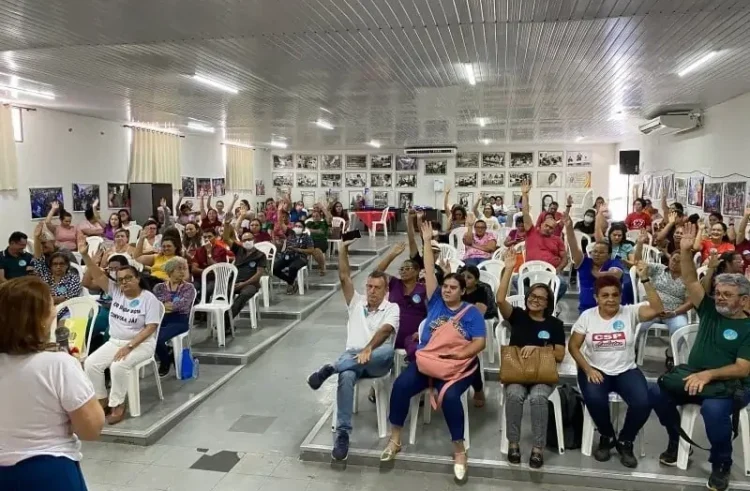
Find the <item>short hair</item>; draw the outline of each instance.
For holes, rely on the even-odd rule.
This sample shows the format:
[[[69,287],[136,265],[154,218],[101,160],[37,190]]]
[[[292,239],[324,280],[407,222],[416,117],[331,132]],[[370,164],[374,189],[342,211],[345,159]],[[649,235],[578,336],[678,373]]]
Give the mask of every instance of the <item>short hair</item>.
[[[458,205],[455,205],[451,212],[451,216],[455,216],[456,212],[461,212],[463,216],[464,217],[468,216],[467,215],[466,209],[462,206]]]
[[[158,222],[152,219],[149,219],[144,223],[143,228],[145,228],[152,225],[157,227],[158,230]]]
[[[217,234],[215,229],[211,228],[205,228],[207,229],[203,229],[202,232],[204,234],[210,234],[216,236]]]
[[[554,206],[559,208],[559,203],[555,201],[553,201],[549,203],[550,207],[551,205],[555,205]]]
[[[66,266],[70,267],[71,262],[70,257],[67,252],[65,252],[57,251],[50,255],[49,262],[50,266],[56,257],[57,258],[61,258],[65,261],[66,265]]]
[[[249,200],[243,199],[239,201],[241,202],[240,203],[245,205],[248,209],[251,209],[250,205],[248,201]]]
[[[84,214],[85,218],[90,221],[91,220],[95,217],[95,213],[93,207],[89,207],[85,209]]]
[[[611,241],[603,240],[597,240],[592,244],[592,248],[597,245],[604,245],[607,247],[608,253],[610,256],[612,253],[612,246]]]
[[[114,262],[119,263],[121,267],[126,267],[130,265],[130,263],[128,259],[125,255],[119,254],[115,254],[111,256],[110,256],[108,260],[107,259],[107,264],[113,263]]]
[[[372,271],[368,276],[368,278],[377,279],[381,279],[386,287],[388,286],[388,276],[385,272],[381,271]]]
[[[642,207],[646,208],[646,202],[644,199],[640,198],[636,198],[633,202],[633,204],[638,203],[640,203]]]
[[[525,290],[524,301],[524,306],[527,310],[528,301],[530,294],[535,290],[541,288],[545,290],[547,294],[547,305],[542,313],[545,318],[553,317],[554,313],[555,305],[555,297],[554,293],[552,289],[548,284],[544,283],[535,283]]]
[[[26,240],[28,240],[28,236],[24,233],[19,231],[14,231],[16,232],[11,233],[8,240],[9,244],[12,243],[17,243]]]
[[[675,210],[680,216],[684,214],[684,208],[682,204],[678,202],[675,202],[671,205],[673,206]]]
[[[480,276],[480,272],[477,266],[469,265],[461,268],[460,268],[459,272],[464,273],[468,273],[474,277],[475,279],[479,280]]]
[[[733,250],[734,251],[729,251],[722,253],[719,257],[720,263],[716,270],[715,275],[718,276],[722,274],[726,274],[725,272],[727,268],[727,264],[732,262],[736,256],[742,257],[740,253]]]
[[[557,220],[554,214],[550,212],[545,212],[544,217],[545,222],[548,218],[550,218],[555,221]]]
[[[61,221],[66,218],[71,218],[72,220],[72,214],[67,211],[63,208],[60,208],[58,214],[59,218]]]
[[[700,215],[696,213],[692,214],[688,217],[688,222],[692,223],[693,224],[697,224],[700,219]]]
[[[130,212],[128,209],[122,208],[124,209],[121,209],[117,212],[118,216],[122,213],[124,212],[128,217],[129,218],[131,217]]]
[[[403,265],[407,263],[412,266],[415,270],[419,271],[423,268],[422,267],[419,262],[412,258],[408,258],[403,261]]]
[[[446,275],[445,275],[443,279],[442,284],[444,284],[446,280],[452,279],[456,280],[459,284],[461,290],[465,290],[466,288],[466,282],[464,278],[461,274],[455,273],[450,273]]]
[[[298,220],[294,222],[294,225],[300,224],[304,229],[305,225],[305,222],[301,220]]]
[[[740,296],[750,296],[750,281],[744,275],[737,273],[729,274],[728,272],[723,274],[719,274],[715,279],[715,286],[722,285],[734,286],[738,288]]]
[[[709,213],[709,217],[710,216],[716,217],[719,222],[723,222],[723,216],[720,212],[716,211],[714,211]]]
[[[179,265],[183,265],[187,266],[187,262],[186,259],[180,256],[175,256],[166,261],[162,267],[162,268],[166,274],[170,275]]]
[[[620,280],[616,277],[612,275],[603,275],[596,279],[594,286],[595,288],[595,294],[599,294],[600,290],[606,287],[615,287],[619,293],[622,293],[622,286]]]
[[[223,207],[224,203],[223,200],[217,200],[216,203],[217,207],[220,203]]]
[[[593,215],[595,218],[597,213],[597,212],[595,209],[591,208],[589,209],[588,209],[584,212],[584,216],[587,215]]]
[[[486,225],[487,227],[486,221],[482,219],[477,219],[474,224],[475,226],[480,223],[484,224],[486,228]]]
[[[0,285],[0,327],[0,352],[12,355],[23,355],[43,351],[49,339],[48,329],[44,324],[49,317],[52,307],[52,300],[50,288],[43,280],[35,276],[27,276],[9,280]]]
[[[115,236],[120,233],[124,233],[129,240],[130,236],[130,230],[126,228],[119,228],[121,229],[117,229],[114,234]]]

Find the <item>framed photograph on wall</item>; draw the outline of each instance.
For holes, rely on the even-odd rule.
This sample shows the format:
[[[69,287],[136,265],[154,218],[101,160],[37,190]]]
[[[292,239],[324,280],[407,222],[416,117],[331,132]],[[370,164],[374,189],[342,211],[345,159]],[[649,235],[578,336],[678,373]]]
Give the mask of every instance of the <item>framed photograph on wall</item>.
[[[370,175],[370,186],[374,188],[377,187],[387,187],[389,188],[393,186],[393,182],[392,173],[372,172]]]
[[[256,196],[265,196],[265,184],[263,180],[261,179],[255,179],[255,192]]]
[[[574,206],[582,206],[584,202],[585,197],[588,193],[588,191],[571,191],[566,193],[568,196],[572,196],[573,198],[573,202]]]
[[[225,178],[212,178],[212,184],[213,196],[217,197],[226,195],[225,182]]]
[[[577,189],[585,188],[587,189],[591,187],[591,171],[566,171],[566,178],[567,188]]]
[[[341,155],[322,155],[321,158],[321,162],[320,167],[322,171],[331,170],[342,170],[342,160]]]
[[[345,175],[345,186],[349,188],[365,188],[367,185],[367,175],[365,172],[359,173],[348,173],[348,171]]]
[[[508,173],[508,187],[521,187],[522,183],[527,180],[530,185],[532,184],[532,172],[514,172],[512,171]]]
[[[454,172],[454,177],[455,187],[477,187],[477,172]]]
[[[348,191],[349,201],[349,210],[356,210],[365,204],[364,191]]]
[[[722,191],[723,183],[706,183],[704,186],[703,210],[707,213],[716,212],[720,212],[722,207]]]
[[[196,197],[196,191],[195,178],[193,177],[182,176],[181,181],[182,196],[186,198],[191,198]]]
[[[668,200],[674,200],[675,195],[674,180],[674,174],[670,173],[663,176],[663,187],[667,194],[666,196]]]
[[[46,217],[50,210],[53,202],[57,201],[62,209],[64,207],[63,192],[61,187],[46,187],[42,188],[29,188],[29,194],[31,213],[32,219],[42,219]]]
[[[463,152],[457,154],[456,161],[456,168],[479,168],[480,153],[469,153]]]
[[[208,195],[211,191],[212,185],[211,178],[196,178],[196,190],[197,196]]]
[[[306,209],[311,210],[315,204],[315,191],[301,191],[301,199]]]
[[[296,175],[296,183],[297,187],[306,188],[311,188],[318,187],[318,173],[306,173],[298,172]]]
[[[542,188],[553,187],[561,187],[564,179],[564,175],[562,171],[558,171],[551,172],[543,171],[537,171],[537,185]]]
[[[521,191],[519,191],[513,190],[511,194],[512,203],[508,203],[508,207],[512,207],[516,209],[514,213],[520,211],[520,203],[522,196],[522,195]],[[512,217],[509,213],[509,217],[508,219],[509,221],[513,218]]]
[[[129,185],[126,183],[108,183],[107,186],[108,208],[129,208],[130,206]],[[208,179],[208,189],[210,189],[210,179]]]
[[[429,159],[425,161],[425,175],[446,175],[447,169],[447,160],[437,160]]]
[[[308,171],[317,170],[318,166],[318,155],[312,155],[298,154],[296,158],[296,168],[300,170],[304,170]]]
[[[294,179],[293,177],[293,173],[289,172],[274,172],[272,175],[272,180],[273,186],[278,188],[281,187],[292,187]]]
[[[689,178],[688,185],[688,205],[698,207],[703,207],[704,185],[704,176],[693,176]]]
[[[390,191],[373,191],[373,207],[377,209],[384,209],[390,207]]]
[[[538,151],[538,167],[562,167],[564,158],[564,151]]]
[[[393,169],[393,154],[379,154],[370,156],[371,164],[371,169],[375,170],[380,169]]]
[[[418,166],[416,157],[406,156],[401,155],[396,157],[396,171],[417,171]]]
[[[474,202],[474,192],[457,192],[457,204],[463,207],[468,211],[472,209]]]
[[[414,192],[398,192],[398,205],[399,209],[404,210],[408,210],[413,206],[414,202]]]
[[[100,200],[100,188],[98,184],[72,184],[73,202],[73,212],[84,212],[87,208],[92,207],[95,200]]]
[[[509,167],[513,168],[517,168],[534,167],[534,156],[533,152],[511,152],[510,154]]]
[[[486,187],[501,187],[505,186],[505,172],[501,171],[481,171],[481,186]]]
[[[587,151],[567,151],[567,166],[572,167],[591,167],[591,153]]]
[[[653,180],[652,189],[653,201],[660,200],[662,196],[663,190],[663,176],[656,176]]]
[[[367,170],[367,155],[346,155],[346,170]]]
[[[288,169],[293,169],[293,154],[272,154],[273,170]]]
[[[497,152],[493,153],[481,153],[481,168],[505,168],[505,152]]]
[[[558,191],[541,191],[541,207],[540,212],[547,210],[550,203],[558,201]]]
[[[321,186],[325,188],[340,188],[342,184],[342,173],[321,173]]]
[[[744,210],[744,203],[746,194],[747,182],[745,181],[739,181],[735,182],[728,182],[724,183],[722,202],[722,213],[727,216],[743,216]]]
[[[417,188],[417,173],[396,173],[396,188]]]

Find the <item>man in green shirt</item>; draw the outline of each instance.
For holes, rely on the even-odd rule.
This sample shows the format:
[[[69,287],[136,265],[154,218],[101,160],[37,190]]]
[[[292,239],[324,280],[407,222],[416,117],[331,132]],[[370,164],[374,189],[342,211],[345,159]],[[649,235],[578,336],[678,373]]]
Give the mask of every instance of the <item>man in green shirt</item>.
[[[10,234],[8,246],[4,251],[0,252],[0,283],[15,278],[25,276],[33,272],[33,266],[32,264],[33,256],[26,251],[28,236],[21,232],[17,231]]]
[[[697,309],[700,319],[699,329],[690,352],[687,365],[696,371],[685,378],[685,393],[689,396],[698,396],[707,436],[711,446],[709,461],[713,465],[707,486],[709,490],[722,491],[728,489],[730,471],[732,463],[732,415],[736,407],[736,397],[715,398],[701,397],[701,392],[712,382],[740,380],[745,388],[741,402],[746,406],[750,400],[750,320],[746,312],[750,306],[750,281],[741,274],[723,274],[716,277],[715,295],[712,299],[705,292],[697,278],[692,249],[696,234],[696,225],[686,224],[680,244],[682,276],[690,300]],[[674,397],[653,383],[650,387],[650,399],[655,412],[667,430],[669,441],[667,450],[660,455],[660,463],[670,466],[676,465],[678,451],[680,418]]]

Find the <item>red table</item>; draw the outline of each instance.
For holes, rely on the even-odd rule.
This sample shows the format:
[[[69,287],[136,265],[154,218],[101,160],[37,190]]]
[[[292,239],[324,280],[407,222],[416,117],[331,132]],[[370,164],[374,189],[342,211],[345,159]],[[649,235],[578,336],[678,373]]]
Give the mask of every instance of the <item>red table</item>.
[[[372,211],[358,211],[354,212],[358,219],[364,223],[368,230],[372,228],[372,223],[375,221],[379,221],[383,215],[383,211],[378,211],[374,210]],[[387,221],[395,219],[395,212],[389,211],[387,214]]]

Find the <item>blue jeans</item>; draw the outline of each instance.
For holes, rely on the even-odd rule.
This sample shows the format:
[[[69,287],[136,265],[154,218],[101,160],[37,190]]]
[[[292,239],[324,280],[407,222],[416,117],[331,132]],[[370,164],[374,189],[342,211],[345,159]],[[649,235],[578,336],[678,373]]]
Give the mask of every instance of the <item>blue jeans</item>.
[[[87,487],[78,462],[65,457],[56,457],[49,455],[43,455],[26,459],[11,466],[0,466],[0,489],[4,491],[47,491],[51,490],[86,491]]]
[[[361,350],[346,350],[334,364],[335,371],[338,375],[338,383],[336,405],[337,403],[337,412],[336,431],[352,432],[352,418],[354,398],[354,387],[358,380],[364,378],[377,378],[386,375],[392,367],[394,355],[394,348],[390,345],[382,345],[372,351],[370,360],[364,364],[359,364],[355,357]]]
[[[164,316],[159,332],[156,345],[155,354],[160,363],[165,365],[171,362],[168,350],[166,343],[174,337],[180,334],[187,332],[189,328],[189,316],[185,314],[173,313],[169,313]]]
[[[651,321],[645,322],[641,324],[641,330],[648,330],[652,325],[656,323],[665,324],[669,331],[670,337],[676,331],[681,328],[689,324],[688,317],[685,313],[671,318],[658,318]]]
[[[726,463],[732,464],[732,425],[731,418],[733,411],[733,399],[720,399],[704,399],[701,404],[701,414],[704,420],[706,435],[711,446],[709,460],[714,465]],[[669,394],[661,390],[657,383],[651,383],[649,387],[649,398],[652,406],[659,419],[660,423],[666,428],[670,442],[677,442],[679,438],[680,415],[677,409],[677,405]],[[745,391],[744,404],[750,403],[750,391]]]
[[[648,419],[651,411],[649,399],[647,382],[642,372],[638,369],[634,368],[615,376],[607,375],[602,372],[603,382],[599,384],[590,383],[582,370],[578,369],[578,382],[585,404],[594,423],[602,436],[616,438],[625,442],[634,442],[637,435]],[[616,392],[628,406],[624,422],[618,438],[611,421],[609,401],[610,392]]]
[[[470,258],[466,258],[462,260],[466,266],[477,266],[481,263],[487,260],[492,259],[490,258],[472,257]]]
[[[404,426],[409,410],[411,398],[422,392],[429,387],[430,378],[419,372],[416,363],[410,363],[394,382],[391,395],[389,420],[393,426],[400,427]],[[449,387],[444,396],[441,407],[451,436],[451,440],[455,442],[464,440],[464,415],[461,396],[469,387],[476,384],[476,379],[480,380],[479,384],[481,388],[481,375],[477,369],[474,373],[458,381]],[[433,379],[433,386],[438,392],[445,382]]]
[[[566,278],[563,274],[558,274],[558,279],[559,277],[560,283],[557,298],[558,301],[564,296],[567,291],[569,286]],[[514,275],[512,279],[512,285],[516,292],[518,292],[518,275]],[[531,285],[529,284],[525,284],[525,290],[526,292]]]

